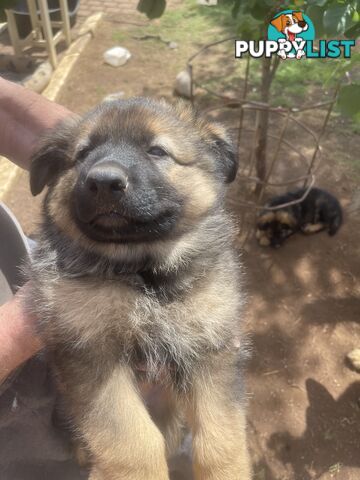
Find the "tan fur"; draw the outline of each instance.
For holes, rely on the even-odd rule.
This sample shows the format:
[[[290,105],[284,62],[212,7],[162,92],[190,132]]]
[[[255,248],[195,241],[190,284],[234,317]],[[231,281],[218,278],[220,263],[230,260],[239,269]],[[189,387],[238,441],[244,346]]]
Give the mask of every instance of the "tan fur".
[[[274,211],[270,211],[261,215],[258,220],[258,223],[264,224],[270,222],[274,221],[275,219],[275,213]]]
[[[183,302],[165,306],[148,298],[144,295],[139,297],[139,293],[124,281],[119,290],[119,282],[97,279],[85,279],[80,283],[75,279],[66,279],[58,278],[52,285],[44,285],[44,291],[47,296],[47,301],[52,303],[61,319],[57,326],[61,334],[72,339],[79,339],[76,347],[83,348],[87,344],[91,347],[92,342],[102,340],[105,346],[109,336],[113,337],[126,330],[129,336],[141,338],[144,326],[156,323],[158,329],[171,338],[175,347],[177,339],[182,342],[184,348],[191,349],[193,344],[199,344],[206,342],[216,349],[225,329],[232,328],[232,318],[235,313],[237,304],[235,299],[237,286],[232,283],[231,273],[215,272],[203,281],[201,287],[193,291]],[[191,327],[187,333],[180,320],[186,316],[191,318]],[[223,287],[222,295],[218,296],[218,287],[220,283]],[[184,340],[188,340],[189,345],[184,344]],[[205,324],[204,331],[204,319],[208,319]],[[235,335],[241,332],[231,332]],[[118,322],[113,322],[114,317]]]
[[[91,466],[90,480],[169,480],[167,457],[173,453],[182,439],[185,419],[194,433],[195,480],[249,480],[251,476],[245,438],[245,423],[238,369],[247,346],[242,342],[239,318],[244,298],[239,293],[241,277],[235,255],[230,245],[233,228],[221,205],[226,175],[219,174],[221,154],[225,165],[230,146],[227,134],[222,126],[209,124],[197,116],[189,106],[181,104],[175,106],[143,100],[124,110],[120,117],[117,108],[109,106],[88,117],[66,133],[70,143],[65,151],[65,139],[61,137],[61,156],[55,148],[52,154],[66,160],[63,172],[56,172],[58,177],[49,181],[50,188],[45,201],[46,216],[54,231],[45,226],[30,275],[32,291],[28,298],[29,308],[41,318],[41,334],[51,351],[53,369],[62,392],[64,407],[73,425],[80,446],[78,456],[83,463],[89,455]],[[110,141],[111,145],[128,140],[132,145],[143,146],[144,137],[165,148],[175,160],[162,163],[160,190],[169,184],[181,195],[181,213],[170,235],[140,242],[118,243],[95,241],[80,230],[72,209],[72,196],[79,174],[75,156],[90,144]],[[33,187],[35,193],[41,192],[41,182],[36,182],[36,174],[51,150],[48,138],[34,158]],[[159,291],[145,283],[150,267],[140,267],[150,257],[151,275],[162,274],[167,279]],[[155,411],[149,412],[142,395],[155,387],[160,398],[154,397]],[[117,273],[109,267],[132,263],[135,269]],[[79,271],[75,266],[81,256]]]
[[[217,189],[211,178],[203,172],[196,168],[192,168],[184,170],[183,166],[175,165],[169,173],[168,177],[171,182],[179,186],[184,194],[186,195],[187,201],[185,208],[187,222],[189,219],[196,221],[210,209],[216,199],[217,193]]]
[[[107,349],[110,337],[115,338],[124,331],[128,331],[128,341],[135,337],[142,338],[145,325],[157,323],[157,328],[173,339],[174,349],[187,349],[190,353],[194,345],[207,344],[211,348],[218,349],[224,330],[232,328],[232,320],[236,310],[236,286],[232,284],[231,272],[220,277],[218,271],[181,304],[174,304],[171,310],[145,298],[141,299],[125,283],[122,288],[112,282],[88,281],[79,283],[75,280],[58,279],[56,283],[47,286],[48,297],[61,318],[58,334],[80,350],[95,344],[98,350]],[[182,421],[170,414],[162,428],[166,443],[151,421],[136,393],[135,381],[130,371],[121,369],[112,375],[95,396],[94,389],[96,384],[92,378],[89,385],[84,384],[86,376],[80,373],[79,382],[85,390],[71,393],[72,385],[67,385],[67,394],[79,398],[93,397],[90,408],[80,404],[78,410],[72,412],[84,440],[92,453],[91,460],[97,467],[90,478],[94,480],[120,480],[117,472],[129,471],[128,475],[121,476],[121,480],[160,480],[167,479],[165,457],[173,452],[179,443]],[[192,417],[191,424],[195,434],[194,447],[198,460],[195,467],[195,480],[242,480],[250,478],[249,460],[245,440],[245,415],[234,403],[233,408],[227,409],[227,397],[231,389],[213,392],[211,387],[216,379],[202,378],[193,400],[201,414],[199,418]],[[178,413],[187,409],[188,400],[170,396],[170,403],[175,402]],[[126,447],[116,441],[116,425],[127,438]],[[138,451],[139,437],[145,448],[141,448],[141,458],[144,463],[139,465]],[[192,318],[191,325],[184,330],[183,320],[187,317]],[[100,425],[110,423],[113,427],[105,432]],[[94,421],[99,411],[103,412],[99,424]],[[198,436],[199,423],[203,425],[204,433]],[[134,465],[138,465],[138,472],[134,473],[130,468]],[[222,386],[221,369],[217,380]],[[240,330],[231,334],[240,337]],[[218,295],[220,284],[223,294]],[[178,338],[182,345],[175,345]],[[54,333],[48,332],[49,340]],[[75,371],[73,380],[77,384]],[[110,415],[108,421],[103,415]],[[114,325],[113,318],[118,319]],[[86,410],[86,418],[82,417]]]
[[[275,217],[278,222],[289,225],[289,226],[296,225],[296,221],[289,211],[280,210],[275,212]]]
[[[307,224],[303,227],[302,228],[303,233],[308,234],[316,233],[324,229],[324,224],[320,223],[316,223],[318,224]]]
[[[229,357],[227,374],[220,368],[216,368],[215,364],[209,365],[208,371],[203,372],[202,376],[197,377],[193,390],[193,396],[188,412],[193,434],[193,444],[194,472],[196,480],[243,480],[251,477],[251,465],[247,448],[245,430],[246,423],[244,411],[238,407],[231,397],[232,385],[232,375],[227,375],[235,366],[231,364],[231,357]],[[213,440],[221,437],[223,441],[219,444]],[[215,390],[211,388],[212,383],[219,387]]]
[[[262,232],[258,230],[256,233],[256,237],[258,241],[259,245],[264,246],[269,246],[270,244],[271,243],[269,238],[267,237],[266,232]]]
[[[124,366],[119,366],[112,374],[106,383],[92,399],[90,407],[81,422],[85,439],[92,448],[93,456],[92,460],[96,466],[96,473],[92,472],[92,479],[100,480],[104,479],[115,480],[119,479],[119,472],[123,472],[121,476],[124,480],[168,480],[168,470],[165,455],[165,444],[162,435],[151,419],[135,386],[131,370]],[[139,456],[139,439],[141,439],[141,453]],[[109,429],[103,430],[104,423],[109,425]],[[97,415],[100,410],[107,418]],[[126,438],[126,442],[119,442],[120,437]]]

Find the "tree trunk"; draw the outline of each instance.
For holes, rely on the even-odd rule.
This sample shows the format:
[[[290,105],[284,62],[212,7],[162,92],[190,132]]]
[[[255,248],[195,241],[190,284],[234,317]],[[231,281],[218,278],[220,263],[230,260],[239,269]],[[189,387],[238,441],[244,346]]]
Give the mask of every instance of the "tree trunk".
[[[267,142],[267,138],[269,118],[269,114],[268,109],[265,108],[259,111],[258,122],[255,137],[255,158],[256,174],[259,180],[264,181],[266,174],[266,164]],[[262,57],[262,73],[260,97],[261,102],[268,105],[270,94],[270,89],[274,72],[272,72],[271,65],[271,58]],[[258,183],[255,190],[255,193],[257,197],[262,189],[262,184]],[[274,63],[273,69],[276,68]]]

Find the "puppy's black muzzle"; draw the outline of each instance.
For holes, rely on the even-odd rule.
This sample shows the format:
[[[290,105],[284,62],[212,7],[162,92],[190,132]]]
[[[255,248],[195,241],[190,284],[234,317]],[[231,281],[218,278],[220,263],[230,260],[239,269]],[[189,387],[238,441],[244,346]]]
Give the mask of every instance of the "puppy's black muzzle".
[[[171,184],[167,182],[156,165],[138,148],[124,144],[117,146],[109,145],[100,146],[90,154],[79,166],[79,176],[73,191],[73,212],[75,221],[83,233],[94,240],[123,242],[152,240],[171,232],[180,216],[182,208],[182,198]]]
[[[76,195],[77,213],[80,220],[84,222],[89,222],[103,215],[115,215],[120,213],[120,205],[122,204],[125,193],[128,188],[129,181],[128,176],[124,168],[117,162],[110,160],[105,160],[100,162],[96,162],[90,169],[87,174],[78,184],[76,188]]]

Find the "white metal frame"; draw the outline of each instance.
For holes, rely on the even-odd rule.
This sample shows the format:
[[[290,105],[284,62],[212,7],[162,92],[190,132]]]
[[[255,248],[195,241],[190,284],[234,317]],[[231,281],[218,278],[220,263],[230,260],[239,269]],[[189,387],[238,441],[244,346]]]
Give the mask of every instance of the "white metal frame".
[[[61,21],[51,21],[48,6],[47,0],[27,0],[32,30],[26,38],[20,39],[16,23],[14,11],[10,10],[6,10],[6,14],[7,18],[9,35],[16,55],[21,55],[24,49],[28,47],[41,47],[46,49],[48,53],[50,62],[55,69],[57,65],[57,61],[56,46],[61,40],[65,40],[68,47],[71,43],[71,36],[69,14],[67,0],[59,0],[60,11],[61,17]],[[61,28],[54,36],[53,32],[53,27]]]

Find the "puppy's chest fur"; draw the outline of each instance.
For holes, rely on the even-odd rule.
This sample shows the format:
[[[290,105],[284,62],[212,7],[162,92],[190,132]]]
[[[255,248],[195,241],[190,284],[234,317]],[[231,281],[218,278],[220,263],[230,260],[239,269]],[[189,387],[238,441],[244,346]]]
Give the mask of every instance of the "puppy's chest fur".
[[[183,294],[166,296],[166,287],[151,289],[141,276],[134,274],[122,274],[114,278],[88,276],[71,278],[51,269],[46,269],[46,274],[39,285],[35,297],[35,309],[42,320],[42,331],[47,343],[57,350],[59,342],[75,355],[96,354],[99,359],[125,360],[136,369],[139,364],[145,365],[145,369],[149,377],[154,378],[165,368],[171,368],[184,377],[188,375],[194,367],[209,352],[216,352],[230,345],[234,336],[237,336],[239,312],[241,304],[234,279],[237,269],[228,269],[232,256],[222,259],[208,271],[192,281],[188,279]],[[179,280],[176,276],[171,281],[173,288]],[[222,285],[222,292],[218,291],[218,284]]]

